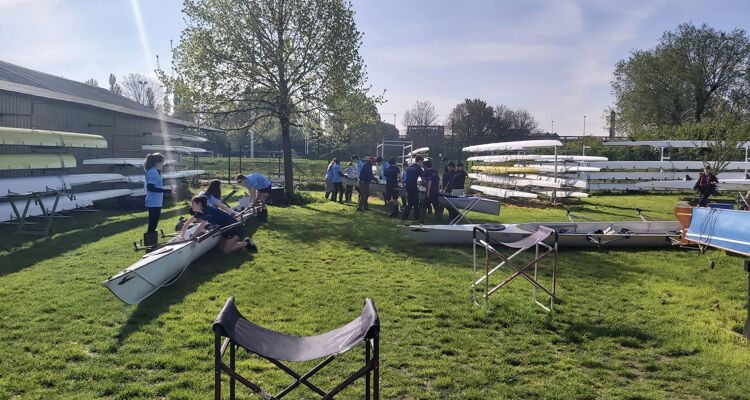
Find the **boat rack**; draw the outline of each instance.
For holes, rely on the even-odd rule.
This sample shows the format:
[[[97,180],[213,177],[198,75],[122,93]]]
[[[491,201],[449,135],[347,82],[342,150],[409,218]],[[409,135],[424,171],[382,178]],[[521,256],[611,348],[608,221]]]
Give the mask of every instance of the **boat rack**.
[[[49,190],[44,192],[12,193],[2,196],[2,200],[7,200],[11,206],[14,216],[13,220],[2,222],[4,224],[14,224],[18,226],[13,235],[36,235],[45,237],[50,235],[53,223],[56,218],[67,218],[67,216],[61,215],[57,210],[59,201],[62,197],[66,197],[72,200],[75,198],[74,194],[66,191],[56,190]],[[32,216],[28,214],[32,202],[40,207],[43,214],[39,216]],[[43,198],[48,198],[54,196],[54,202],[52,207],[47,207],[44,203]],[[41,219],[41,222],[33,221],[33,219]]]

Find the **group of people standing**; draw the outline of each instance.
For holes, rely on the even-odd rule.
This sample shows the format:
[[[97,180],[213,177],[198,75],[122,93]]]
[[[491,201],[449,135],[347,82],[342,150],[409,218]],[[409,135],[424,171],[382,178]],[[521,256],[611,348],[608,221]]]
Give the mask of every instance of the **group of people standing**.
[[[251,252],[257,252],[257,247],[251,239],[246,236],[238,220],[239,212],[227,205],[222,197],[220,180],[216,179],[211,181],[201,192],[191,198],[190,209],[191,217],[182,224],[181,236],[185,237],[188,229],[194,224],[199,224],[193,236],[200,235],[208,226],[226,228],[222,233],[220,248],[225,253],[231,253],[244,248]],[[144,187],[146,192],[145,199],[145,205],[148,211],[148,226],[143,241],[145,248],[152,248],[158,244],[157,228],[163,205],[163,199],[164,193],[171,193],[172,189],[164,184],[161,174],[165,158],[160,152],[147,155],[144,165],[145,174]],[[271,191],[272,185],[271,180],[261,174],[253,173],[248,175],[238,174],[235,178],[236,183],[247,189],[250,204],[264,204]]]
[[[386,206],[390,206],[392,218],[400,215],[405,220],[413,213],[414,220],[423,220],[426,213],[434,211],[437,219],[442,220],[443,207],[438,199],[442,195],[462,196],[467,175],[462,163],[456,163],[444,158],[442,162],[443,170],[442,175],[434,168],[432,160],[417,155],[410,166],[405,160],[403,173],[397,164],[396,157],[385,160],[381,157],[360,159],[357,155],[353,155],[346,168],[342,170],[340,159],[334,158],[328,165],[325,176],[325,198],[332,201],[350,202],[354,189],[359,193],[358,211],[369,211],[370,184],[385,184],[383,199]],[[457,215],[457,211],[449,207],[448,211],[451,219]],[[344,183],[345,179],[356,182],[356,186]]]

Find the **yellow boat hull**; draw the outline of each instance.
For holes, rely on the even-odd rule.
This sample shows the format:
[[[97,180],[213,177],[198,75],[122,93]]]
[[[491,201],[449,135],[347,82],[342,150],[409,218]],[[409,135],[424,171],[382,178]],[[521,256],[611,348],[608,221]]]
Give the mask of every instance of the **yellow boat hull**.
[[[77,166],[76,161],[74,156],[70,154],[0,154],[0,170],[38,169],[48,169],[73,168]]]
[[[532,167],[524,167],[502,166],[487,166],[481,165],[479,166],[472,166],[470,170],[478,172],[495,173],[538,173],[540,169]]]

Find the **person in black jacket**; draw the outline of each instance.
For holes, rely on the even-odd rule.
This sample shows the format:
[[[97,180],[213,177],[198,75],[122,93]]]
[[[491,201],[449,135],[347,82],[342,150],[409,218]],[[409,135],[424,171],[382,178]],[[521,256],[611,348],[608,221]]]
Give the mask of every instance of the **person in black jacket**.
[[[696,190],[700,193],[700,197],[698,203],[698,207],[707,207],[709,198],[716,190],[716,185],[718,181],[717,177],[711,172],[711,167],[705,164],[704,170],[700,175],[695,185],[694,186],[694,190]]]
[[[374,178],[371,160],[367,159],[364,163],[360,172],[359,177],[358,183],[359,193],[359,199],[357,211],[365,211],[369,210],[368,202],[369,194],[369,187]]]

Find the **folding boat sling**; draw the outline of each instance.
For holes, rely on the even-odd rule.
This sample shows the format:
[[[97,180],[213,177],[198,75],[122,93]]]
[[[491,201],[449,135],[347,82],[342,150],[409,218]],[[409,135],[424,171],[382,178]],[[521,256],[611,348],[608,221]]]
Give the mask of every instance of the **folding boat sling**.
[[[448,223],[451,225],[455,225],[464,220],[469,224],[472,223],[467,216],[469,212],[473,210],[482,200],[479,196],[456,196],[440,193],[438,197],[444,201],[440,204],[453,208],[457,213],[456,216]],[[458,198],[467,199],[471,199],[469,203],[466,207],[460,207],[452,201]]]
[[[365,377],[365,399],[370,399],[371,393],[374,400],[379,400],[379,320],[375,306],[371,299],[365,299],[364,307],[360,316],[343,326],[323,334],[305,337],[292,336],[270,330],[254,324],[243,317],[235,306],[234,299],[230,296],[212,326],[215,334],[215,400],[221,400],[222,372],[226,372],[230,378],[229,398],[235,400],[235,384],[236,380],[264,398],[271,400],[280,399],[300,385],[304,385],[319,395],[321,399],[331,399],[341,391],[359,378]],[[239,346],[269,361],[291,376],[295,381],[274,396],[235,371],[236,348]],[[339,356],[360,344],[364,344],[364,366],[350,375],[328,392],[323,390],[309,381],[312,376]],[[281,361],[301,362],[318,359],[326,358],[305,374],[299,374]],[[229,366],[223,360],[223,355],[229,347]],[[371,391],[371,373],[373,382]],[[222,344],[222,336],[226,338]]]
[[[522,277],[532,284],[532,295],[535,303],[547,311],[551,310],[556,300],[556,287],[558,259],[558,235],[553,229],[540,225],[536,232],[518,241],[509,243],[495,242],[490,239],[490,232],[501,229],[495,224],[476,225],[473,230],[473,259],[472,282],[472,296],[476,305],[476,287],[483,283],[483,297],[486,305],[491,294],[503,287],[518,276]],[[551,288],[544,287],[538,278],[539,262],[549,255],[553,255],[552,282]],[[505,265],[512,267],[515,271],[496,286],[490,288],[489,277]],[[534,259],[524,265],[520,265],[512,259],[531,248],[535,249]],[[484,274],[477,280],[477,247],[484,247]],[[548,308],[538,300],[536,294],[537,288],[550,296],[550,304]],[[498,244],[502,245],[515,250],[511,255],[505,256],[494,247]],[[490,269],[490,260],[493,255],[497,257],[502,261]],[[550,245],[543,242],[551,236],[554,236],[554,243]],[[533,275],[530,275],[528,269],[533,268]]]

